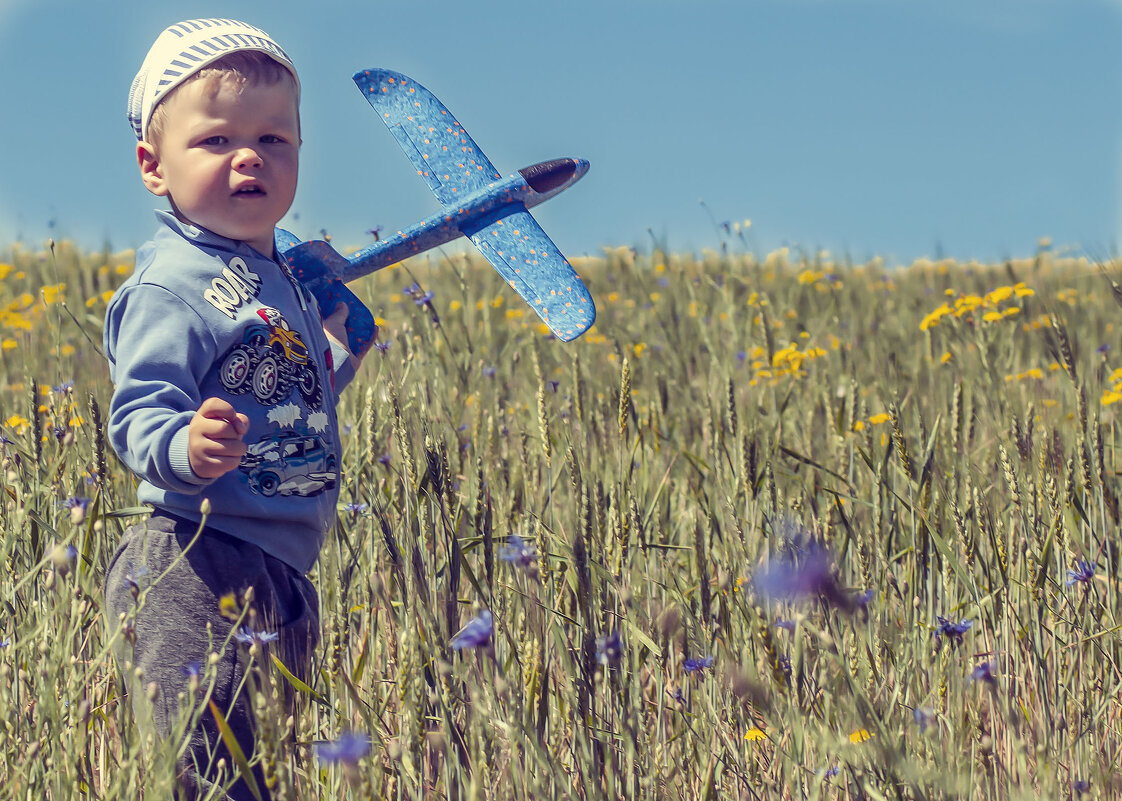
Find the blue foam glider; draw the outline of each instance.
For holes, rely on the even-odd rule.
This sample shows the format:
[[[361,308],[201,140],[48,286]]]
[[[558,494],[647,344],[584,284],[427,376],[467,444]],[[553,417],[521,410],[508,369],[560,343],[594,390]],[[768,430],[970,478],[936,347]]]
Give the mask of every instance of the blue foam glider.
[[[417,171],[444,207],[441,211],[345,258],[324,241],[301,241],[283,229],[276,229],[276,246],[295,276],[311,289],[322,309],[329,312],[340,300],[349,306],[348,339],[353,351],[362,351],[378,333],[371,314],[345,284],[369,273],[462,236],[467,236],[513,289],[531,306],[558,339],[570,342],[594,324],[596,306],[577,273],[527,210],[571,186],[589,170],[587,160],[563,158],[532,165],[503,178],[447,108],[430,92],[407,76],[389,70],[371,69],[356,73],[353,80],[390,130]]]

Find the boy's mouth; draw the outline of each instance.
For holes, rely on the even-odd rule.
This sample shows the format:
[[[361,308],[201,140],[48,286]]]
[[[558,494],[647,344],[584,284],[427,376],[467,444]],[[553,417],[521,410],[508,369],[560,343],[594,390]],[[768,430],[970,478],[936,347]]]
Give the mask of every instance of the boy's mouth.
[[[240,197],[262,195],[267,193],[259,186],[253,185],[237,189],[234,193],[235,196],[242,196]]]

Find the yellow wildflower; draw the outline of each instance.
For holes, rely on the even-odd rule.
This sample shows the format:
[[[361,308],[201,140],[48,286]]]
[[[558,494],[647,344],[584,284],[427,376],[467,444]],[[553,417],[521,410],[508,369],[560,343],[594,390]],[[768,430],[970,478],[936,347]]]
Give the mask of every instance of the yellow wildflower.
[[[879,425],[888,422],[892,419],[892,414],[885,412],[884,412],[873,415],[867,419],[871,425]]]
[[[753,727],[746,732],[744,739],[754,742],[766,739],[766,735],[764,731],[757,727]]]
[[[850,733],[849,736],[850,741],[855,744],[864,742],[872,738],[873,736],[867,729],[861,728]]]

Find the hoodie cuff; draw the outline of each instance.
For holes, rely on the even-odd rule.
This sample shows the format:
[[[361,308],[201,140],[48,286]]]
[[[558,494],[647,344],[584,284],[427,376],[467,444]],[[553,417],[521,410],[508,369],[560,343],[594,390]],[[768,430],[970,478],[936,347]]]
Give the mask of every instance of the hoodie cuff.
[[[197,486],[205,485],[209,482],[195,474],[190,465],[188,445],[189,426],[183,426],[173,435],[168,448],[168,455],[169,465],[174,475],[186,484]]]
[[[348,386],[355,376],[356,372],[350,352],[342,345],[334,341],[329,340],[334,368],[334,388],[336,397]]]

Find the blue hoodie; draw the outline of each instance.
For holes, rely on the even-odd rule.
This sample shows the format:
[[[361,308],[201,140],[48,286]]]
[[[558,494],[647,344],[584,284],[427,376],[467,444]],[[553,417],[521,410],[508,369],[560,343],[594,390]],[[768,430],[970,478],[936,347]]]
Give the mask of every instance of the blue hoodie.
[[[316,300],[283,267],[244,244],[183,223],[167,212],[157,212],[162,228],[137,252],[135,271],[119,288],[108,306],[103,340],[115,388],[109,416],[109,438],[124,462],[141,478],[137,499],[191,520],[201,521],[200,504],[205,497],[212,507],[206,525],[254,544],[304,573],[311,568],[336,514],[340,454],[335,407],[337,395],[354,375],[345,350],[327,341]],[[203,400],[212,396],[225,399],[250,420],[244,440],[248,449],[239,466],[216,479],[199,478],[188,464],[188,424]]]

